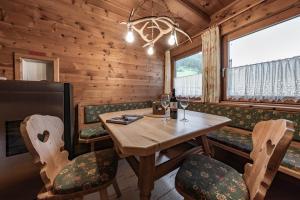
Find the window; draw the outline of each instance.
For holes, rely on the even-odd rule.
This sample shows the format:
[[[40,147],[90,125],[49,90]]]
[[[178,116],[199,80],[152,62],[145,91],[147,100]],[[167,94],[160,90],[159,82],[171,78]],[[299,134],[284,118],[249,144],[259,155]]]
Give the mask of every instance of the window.
[[[15,79],[18,80],[37,81],[41,81],[45,80],[50,82],[59,81],[59,59],[50,57],[22,54],[15,53],[14,57],[15,61]]]
[[[197,53],[189,56],[175,61],[175,73],[174,84],[177,96],[183,96],[194,97],[196,98],[201,96],[202,94],[202,51]]]
[[[28,59],[23,59],[22,62],[22,80],[41,81],[41,80],[54,81],[53,75],[54,75],[53,63],[52,63],[48,61],[44,61]]]
[[[227,98],[232,99],[240,99],[271,100],[300,99],[300,44],[300,17],[297,17],[288,21],[275,25],[229,42],[229,59],[227,75]]]

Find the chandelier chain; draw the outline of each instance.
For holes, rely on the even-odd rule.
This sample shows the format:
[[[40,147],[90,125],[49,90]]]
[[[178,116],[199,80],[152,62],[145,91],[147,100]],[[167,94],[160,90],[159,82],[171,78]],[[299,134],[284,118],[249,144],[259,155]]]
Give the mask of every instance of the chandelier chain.
[[[153,20],[151,21],[152,27],[151,31],[152,39],[153,41]],[[153,0],[152,0],[151,5],[151,14],[153,17]]]
[[[146,2],[151,1],[149,0],[142,0],[144,1],[139,1],[138,5],[134,8],[134,12],[131,17],[133,17],[135,13],[143,7]],[[173,19],[176,23],[176,17],[171,11],[169,7],[165,1],[166,0],[162,0],[163,4],[165,7],[167,11],[168,14],[169,12],[171,19]],[[153,13],[153,9],[154,5],[153,7],[154,0],[151,0],[152,5],[151,10],[152,10],[151,15],[154,16]]]
[[[169,8],[166,2],[164,1],[166,0],[162,0],[162,1],[164,5],[167,9],[167,11],[170,15],[172,19],[176,22],[176,18],[175,17]]]
[[[134,9],[134,14],[133,12],[131,17],[133,17],[136,12],[141,8],[142,8],[144,4],[148,1],[150,0],[143,0],[141,3],[140,0],[138,4]]]

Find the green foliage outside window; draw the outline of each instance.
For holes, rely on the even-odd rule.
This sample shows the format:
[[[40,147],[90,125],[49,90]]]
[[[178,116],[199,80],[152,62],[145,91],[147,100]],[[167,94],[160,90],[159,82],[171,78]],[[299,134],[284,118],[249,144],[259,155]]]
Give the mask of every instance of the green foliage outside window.
[[[176,67],[176,77],[182,77],[186,76],[195,75],[201,73],[202,73],[202,53],[200,52],[176,61],[175,65]]]

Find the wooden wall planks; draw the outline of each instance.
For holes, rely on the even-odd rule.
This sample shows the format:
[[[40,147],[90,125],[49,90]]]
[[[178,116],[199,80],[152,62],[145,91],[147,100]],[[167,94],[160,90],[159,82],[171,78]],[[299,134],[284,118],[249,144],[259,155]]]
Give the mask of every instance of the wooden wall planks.
[[[13,52],[26,53],[29,51],[41,52],[47,55],[60,58],[60,82],[72,82],[74,86],[74,101],[76,105],[79,102],[102,103],[115,102],[138,101],[154,99],[163,92],[163,75],[164,49],[158,49],[155,56],[149,58],[141,46],[141,41],[136,41],[135,45],[127,45],[123,39],[126,31],[126,27],[119,24],[120,21],[127,20],[127,13],[115,13],[101,5],[101,0],[98,4],[90,3],[94,1],[78,0],[61,0],[57,1],[47,0],[9,0],[0,0],[0,76],[4,76],[9,79],[13,79]]]
[[[263,20],[268,18],[272,18],[279,14],[283,12],[293,12],[293,9],[298,8],[298,10],[300,10],[300,1],[298,0],[267,0],[262,3],[261,3],[233,18],[221,24],[221,34],[224,35],[228,34],[232,32],[245,27],[252,24],[258,23]]]

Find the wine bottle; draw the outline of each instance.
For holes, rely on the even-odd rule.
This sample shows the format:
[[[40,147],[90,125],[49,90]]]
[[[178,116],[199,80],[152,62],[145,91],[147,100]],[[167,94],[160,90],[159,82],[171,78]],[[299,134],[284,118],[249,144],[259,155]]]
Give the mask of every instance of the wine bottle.
[[[178,106],[178,102],[176,98],[175,91],[175,89],[173,89],[172,92],[172,96],[170,100],[170,117],[173,119],[177,119],[177,112]]]

